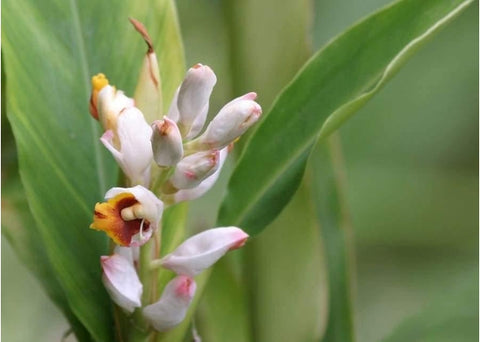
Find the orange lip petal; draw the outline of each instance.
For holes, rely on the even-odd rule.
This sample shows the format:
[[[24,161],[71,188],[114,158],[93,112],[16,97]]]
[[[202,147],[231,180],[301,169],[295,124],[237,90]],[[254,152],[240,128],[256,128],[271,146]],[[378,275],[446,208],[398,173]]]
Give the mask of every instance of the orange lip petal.
[[[129,246],[131,242],[131,238],[140,231],[141,220],[139,219],[128,221],[124,221],[121,216],[121,211],[126,208],[138,203],[135,197],[129,193],[122,193],[110,199],[106,202],[96,204],[94,213],[93,222],[90,226],[92,229],[104,231],[116,244],[124,246]],[[145,222],[145,227],[148,228],[148,222]]]

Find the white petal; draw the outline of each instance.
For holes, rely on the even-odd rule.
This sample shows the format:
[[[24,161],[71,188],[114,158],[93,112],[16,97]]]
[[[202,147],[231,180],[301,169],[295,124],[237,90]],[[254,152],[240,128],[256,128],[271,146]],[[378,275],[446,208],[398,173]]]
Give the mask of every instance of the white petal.
[[[183,156],[183,146],[181,134],[175,122],[167,117],[165,117],[161,120],[153,121],[152,127],[153,131],[151,139],[154,160],[158,165],[163,167],[174,166],[180,161]]]
[[[101,256],[101,263],[103,270],[103,275],[102,280],[113,301],[118,305],[131,314],[136,307],[140,307],[141,303],[142,285],[140,281],[133,265],[127,258],[117,254],[113,254],[112,256]]]
[[[105,130],[111,129],[115,130],[117,121],[120,114],[123,109],[134,107],[134,100],[126,96],[122,91],[117,91],[114,86],[107,85],[102,88],[98,94],[97,107],[100,121]]]
[[[242,247],[249,236],[242,230],[236,227],[222,227],[208,230],[193,236],[184,242],[171,253],[166,256],[162,259],[162,266],[168,269],[172,270],[178,274],[186,275],[192,277],[198,274],[207,268],[211,266],[227,252],[230,250]]]
[[[213,71],[207,66],[201,64],[197,64],[189,69],[179,91],[178,96],[177,104],[179,112],[179,121],[183,127],[182,133],[187,136],[196,118],[204,113],[206,105],[208,109],[209,98],[214,86],[216,82],[216,77]]]
[[[117,130],[120,143],[120,151],[122,158],[121,168],[133,183],[142,184],[146,184],[146,179],[153,156],[153,154],[150,140],[152,132],[151,128],[146,122],[141,112],[135,108],[131,108],[122,112],[118,119],[118,126]]]
[[[177,104],[180,87],[178,87],[175,93],[168,112],[167,117],[176,123],[178,122],[179,118],[179,112]]]
[[[143,310],[143,315],[154,328],[159,331],[165,331],[181,323],[185,317],[186,313],[195,293],[196,288],[196,284],[193,279],[185,276],[178,276],[167,284],[159,301],[153,304],[146,306]]]
[[[190,189],[196,187],[204,180],[211,175],[218,169],[220,154],[218,150],[214,150],[210,151],[204,151],[195,153],[184,158],[177,164],[174,173],[170,179],[170,182],[178,189]]]
[[[139,218],[143,218],[150,222],[153,229],[156,229],[161,219],[163,211],[164,206],[162,201],[157,198],[151,191],[142,186],[138,185],[137,186],[128,188],[115,187],[110,189],[105,195],[105,199],[109,199],[119,194],[124,193],[131,193],[142,206],[142,214]]]
[[[138,262],[139,258],[139,248],[137,247],[126,247],[118,245],[116,245],[114,249],[114,254],[120,255],[121,256],[128,260],[133,266],[135,264],[134,263]]]
[[[210,123],[204,133],[198,139],[198,143],[205,148],[223,148],[232,142],[240,136],[259,119],[262,111],[260,105],[251,99],[256,97],[256,93],[248,93],[241,97],[237,98],[225,105]]]
[[[174,194],[174,202],[176,203],[184,201],[188,201],[193,200],[202,196],[213,187],[217,180],[220,174],[221,170],[228,155],[228,146],[220,151],[220,158],[219,165],[216,171],[210,176],[201,182],[197,187],[190,189],[182,189],[178,191],[178,192]]]

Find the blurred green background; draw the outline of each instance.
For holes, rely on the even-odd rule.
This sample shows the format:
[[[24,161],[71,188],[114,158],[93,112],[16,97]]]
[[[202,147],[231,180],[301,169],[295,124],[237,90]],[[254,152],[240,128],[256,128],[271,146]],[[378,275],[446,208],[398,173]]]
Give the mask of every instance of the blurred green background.
[[[478,2],[474,2],[466,12],[439,34],[416,55],[384,89],[340,130],[347,170],[348,184],[348,204],[352,214],[355,239],[355,328],[359,342],[378,341],[385,337],[406,318],[421,312],[432,301],[458,289],[465,289],[472,309],[478,312],[478,50]],[[66,322],[45,296],[38,283],[19,262],[6,241],[2,237],[2,337],[6,341],[58,341],[67,327]],[[225,15],[228,11],[224,2],[217,0],[178,0],[178,6],[188,65],[200,62],[210,65],[217,74],[218,82],[213,95],[210,114],[214,113],[229,99],[240,94],[243,85],[234,84],[230,62],[237,56],[232,56],[232,43],[229,39],[230,25]],[[316,0],[312,9],[311,34],[314,51],[359,19],[389,2],[382,0]],[[191,221],[205,227],[212,226],[228,173],[227,169],[218,185],[202,200],[194,203]],[[258,92],[265,111],[275,95],[289,79],[264,67],[263,72],[244,82]],[[267,29],[252,37],[252,46],[265,46],[278,41],[275,30],[270,30],[282,17],[281,10],[274,8],[268,12],[258,14],[258,25]],[[278,49],[287,51],[290,47],[278,45]],[[2,141],[6,126],[2,119]],[[2,152],[2,160],[9,154]],[[268,58],[260,63],[269,64]]]

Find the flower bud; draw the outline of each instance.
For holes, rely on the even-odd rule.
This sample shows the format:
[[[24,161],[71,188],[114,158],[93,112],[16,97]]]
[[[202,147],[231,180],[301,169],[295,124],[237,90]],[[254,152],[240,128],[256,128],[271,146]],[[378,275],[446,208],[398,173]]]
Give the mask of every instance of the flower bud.
[[[111,256],[101,256],[101,263],[103,271],[102,282],[103,280],[104,285],[114,302],[128,312],[132,313],[136,307],[141,307],[141,298],[143,287],[140,281],[133,265],[128,259],[118,254],[114,254]]]
[[[112,154],[123,171],[130,180],[132,184],[147,184],[149,176],[149,169],[153,155],[150,139],[152,134],[152,129],[146,122],[141,112],[137,108],[133,107],[123,111],[119,116],[118,120],[116,134],[111,130],[106,131],[100,140]]]
[[[165,167],[174,166],[180,161],[183,156],[183,146],[181,134],[175,122],[164,116],[163,120],[158,120],[152,123],[152,129],[153,131],[151,139],[153,153],[153,157],[158,166]]]
[[[226,147],[220,151],[220,158],[219,165],[216,171],[212,175],[208,177],[204,180],[197,186],[193,188],[189,189],[182,189],[178,191],[173,195],[173,199],[174,203],[193,200],[202,196],[211,189],[216,182],[220,174],[222,168],[228,155],[229,147]]]
[[[148,47],[139,76],[134,96],[135,104],[144,114],[147,122],[152,122],[159,117],[162,110],[162,95],[160,75],[158,61],[154,51],[152,42],[144,25],[138,21],[132,18],[128,19],[137,31],[142,35]]]
[[[190,189],[197,186],[205,179],[214,173],[217,169],[219,165],[219,160],[220,154],[218,150],[214,150],[210,151],[204,151],[193,154],[184,158],[178,163],[174,173],[170,180],[171,184],[178,189]]]
[[[224,106],[213,120],[211,121],[206,130],[199,138],[191,143],[197,149],[211,149],[213,148],[220,149],[228,145],[240,136],[251,126],[258,120],[262,112],[260,105],[253,100],[257,97],[255,93],[250,93],[233,100]]]
[[[197,275],[207,268],[211,266],[216,262],[226,253],[230,250],[236,249],[242,247],[245,243],[249,236],[242,229],[235,227],[222,227],[207,230],[191,237],[185,241],[171,253],[161,259],[161,265],[165,268],[169,269],[179,274],[193,277]]]
[[[196,291],[196,284],[194,280],[186,276],[178,276],[167,284],[160,299],[155,303],[145,307],[142,312],[146,320],[158,331],[165,331],[181,323],[185,317],[187,311]]]
[[[203,127],[208,112],[209,98],[216,82],[216,77],[213,71],[207,66],[201,64],[197,64],[189,69],[183,82],[178,92],[177,104],[179,116],[178,125],[182,134],[186,139],[190,139],[196,136]]]

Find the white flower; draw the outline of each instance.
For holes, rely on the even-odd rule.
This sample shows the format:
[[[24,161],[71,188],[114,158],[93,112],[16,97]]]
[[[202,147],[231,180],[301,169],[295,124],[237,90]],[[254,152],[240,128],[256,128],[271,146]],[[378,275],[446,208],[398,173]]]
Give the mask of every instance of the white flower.
[[[216,82],[216,77],[213,71],[207,66],[201,64],[197,64],[188,70],[184,80],[178,90],[170,107],[168,117],[177,123],[183,136],[187,139],[195,137],[202,129],[207,116],[209,105],[209,98]]]
[[[124,110],[119,116],[117,122],[117,131],[107,130],[103,135],[100,140],[111,153],[123,171],[130,180],[132,184],[147,184],[149,179],[149,169],[153,155],[150,139],[152,134],[152,129],[146,122],[141,112],[135,106]]]
[[[141,306],[141,297],[143,287],[139,279],[132,262],[117,253],[110,256],[101,256],[101,264],[103,271],[102,279],[105,286],[113,301],[129,313],[133,312],[135,308]]]
[[[235,99],[225,105],[210,123],[205,132],[191,144],[194,149],[219,149],[223,148],[231,143],[240,136],[259,119],[262,112],[260,105],[254,101],[257,94],[252,92]]]
[[[178,274],[193,277],[212,265],[222,257],[226,253],[230,250],[236,249],[242,247],[245,243],[249,236],[242,229],[235,227],[222,227],[207,230],[191,237],[185,241],[171,253],[160,260],[162,266],[173,271]]]
[[[150,324],[158,331],[165,331],[181,323],[185,317],[187,311],[196,291],[196,283],[192,278],[185,276],[178,276],[167,284],[160,299],[156,303],[146,306],[143,310],[143,315]]]
[[[171,184],[178,189],[190,189],[197,186],[204,180],[215,172],[218,168],[220,154],[218,150],[208,151],[198,152],[182,159],[177,165],[174,173],[170,180]]]
[[[181,134],[175,122],[165,116],[162,120],[153,121],[152,128],[153,131],[151,139],[153,153],[153,157],[158,166],[164,167],[175,166],[180,161],[183,156],[183,146]]]
[[[148,241],[152,234],[157,228],[161,219],[163,211],[163,203],[152,192],[141,186],[137,186],[130,188],[113,188],[108,191],[105,196],[106,202],[95,204],[94,221],[89,228],[105,231],[109,237],[113,239],[116,244],[123,246],[133,247],[142,245]]]
[[[205,179],[197,186],[193,188],[189,189],[181,189],[173,195],[173,201],[176,203],[184,201],[188,201],[193,200],[200,197],[210,190],[216,182],[220,174],[222,168],[226,160],[228,153],[229,147],[225,147],[220,151],[219,164],[217,170],[211,175]]]

